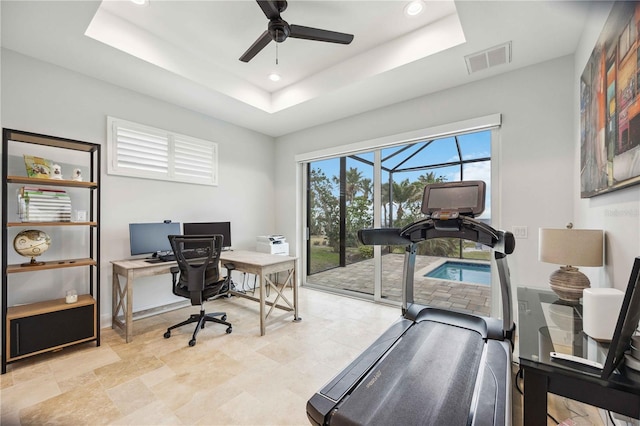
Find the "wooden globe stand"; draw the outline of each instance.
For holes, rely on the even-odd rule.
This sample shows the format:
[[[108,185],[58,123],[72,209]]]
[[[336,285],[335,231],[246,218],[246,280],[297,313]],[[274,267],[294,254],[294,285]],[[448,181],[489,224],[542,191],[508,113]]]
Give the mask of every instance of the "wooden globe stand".
[[[36,266],[43,265],[46,263],[42,261],[37,261],[36,262],[35,257],[32,256],[30,262],[23,263],[19,266],[25,267],[32,266]]]

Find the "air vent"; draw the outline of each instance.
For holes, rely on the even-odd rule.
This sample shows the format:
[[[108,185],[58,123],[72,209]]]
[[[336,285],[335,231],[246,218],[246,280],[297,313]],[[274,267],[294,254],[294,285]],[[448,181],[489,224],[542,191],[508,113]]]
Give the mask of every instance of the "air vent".
[[[489,49],[466,56],[465,56],[468,72],[471,74],[495,66],[505,64],[511,62],[511,42],[508,42],[501,45],[493,47]]]

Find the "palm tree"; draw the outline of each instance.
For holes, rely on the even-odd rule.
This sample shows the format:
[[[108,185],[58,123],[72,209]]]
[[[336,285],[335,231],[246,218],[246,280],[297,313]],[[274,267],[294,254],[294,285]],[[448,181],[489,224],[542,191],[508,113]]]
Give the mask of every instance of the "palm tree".
[[[355,168],[351,167],[346,171],[345,188],[345,195],[347,203],[351,203],[354,199],[355,195],[361,188],[362,172]],[[340,184],[340,176],[333,176],[332,179],[335,184],[339,186]]]
[[[364,198],[368,201],[372,199],[373,191],[372,179],[366,178],[360,182],[360,187],[361,191],[363,194]]]
[[[430,184],[443,182],[447,179],[443,176],[436,177],[435,172],[427,172],[426,174],[420,175],[414,183],[416,187],[416,201],[422,198],[425,187]]]
[[[416,187],[414,184],[410,183],[408,179],[406,179],[400,182],[393,182],[393,198],[392,202],[397,205],[396,216],[396,221],[401,225],[405,209],[408,203],[415,199],[416,195]]]
[[[387,209],[387,205],[389,205],[391,201],[390,198],[389,183],[383,183],[381,186],[381,199],[383,210],[383,219],[382,223],[388,226],[389,226],[388,216]]]
[[[361,189],[361,182],[363,177],[361,172],[356,168],[350,167],[346,172],[346,186],[345,184],[346,198],[347,202],[352,203],[356,193]]]

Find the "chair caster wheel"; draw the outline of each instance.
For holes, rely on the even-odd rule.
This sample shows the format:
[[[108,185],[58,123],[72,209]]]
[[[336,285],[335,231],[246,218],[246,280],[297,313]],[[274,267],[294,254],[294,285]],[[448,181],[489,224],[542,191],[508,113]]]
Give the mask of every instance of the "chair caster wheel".
[[[223,315],[221,318],[222,321],[226,321],[227,317],[226,315]]]
[[[171,334],[168,330],[167,332],[165,332],[163,336],[165,337],[163,338],[168,338],[172,335]]]
[[[232,332],[232,327],[230,326],[226,329],[226,333],[229,334]]]
[[[191,347],[195,346],[196,342],[196,340],[195,339],[191,339],[188,344],[189,344],[190,348]]]

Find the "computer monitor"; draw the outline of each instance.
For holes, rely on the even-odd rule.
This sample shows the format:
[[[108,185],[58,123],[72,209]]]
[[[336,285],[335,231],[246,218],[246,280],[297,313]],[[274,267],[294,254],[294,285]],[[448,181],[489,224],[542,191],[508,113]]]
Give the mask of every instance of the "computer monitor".
[[[624,359],[625,351],[630,350],[632,336],[638,326],[640,319],[640,256],[635,258],[627,287],[610,346],[601,376],[603,379],[607,379]]]
[[[231,226],[230,222],[200,222],[198,223],[183,223],[183,229],[184,235],[208,235],[219,234],[223,235],[223,249],[228,249],[232,246],[231,233]],[[197,247],[187,247],[185,244],[185,248],[199,248]]]
[[[129,231],[131,255],[150,254],[155,254],[159,252],[170,252],[172,249],[167,235],[181,235],[181,229],[180,222],[162,222],[160,223],[133,223],[129,224]]]

